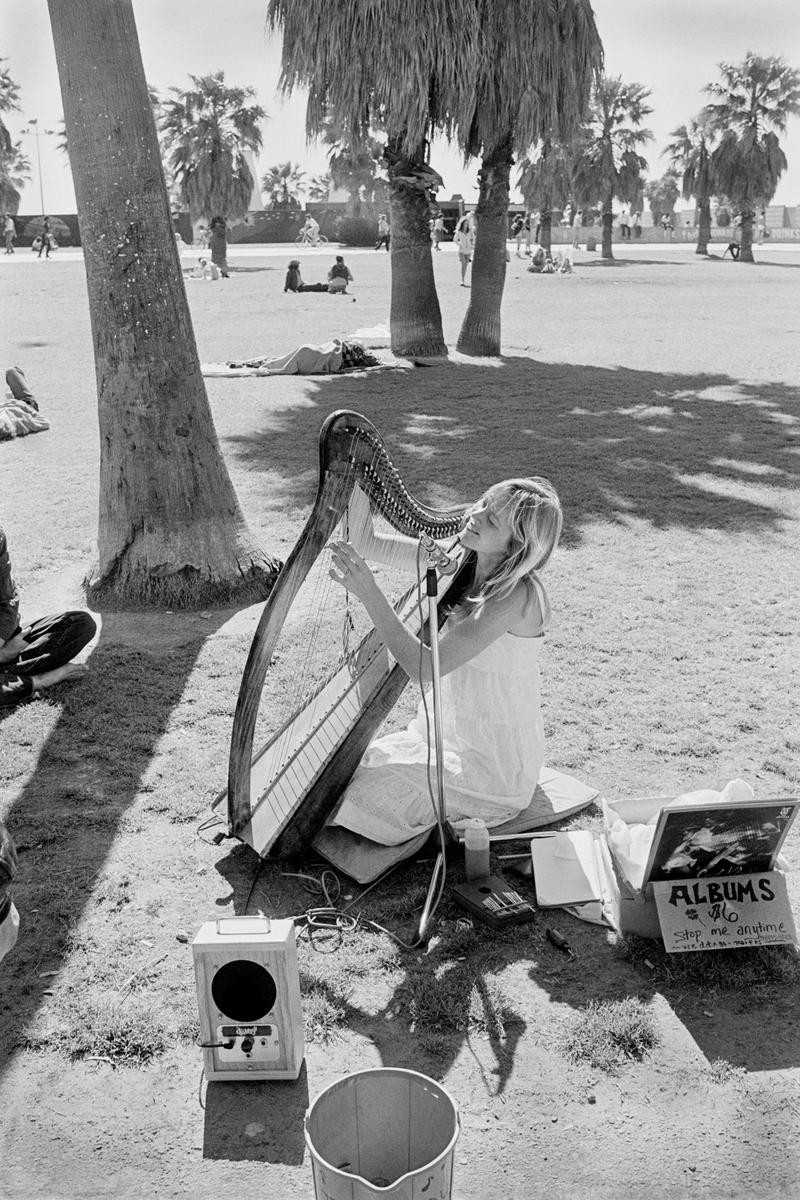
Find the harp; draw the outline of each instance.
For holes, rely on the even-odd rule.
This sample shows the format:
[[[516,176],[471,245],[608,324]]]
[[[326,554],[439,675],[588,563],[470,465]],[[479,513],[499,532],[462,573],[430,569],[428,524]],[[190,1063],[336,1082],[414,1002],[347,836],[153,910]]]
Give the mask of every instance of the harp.
[[[321,428],[319,447],[319,484],[312,511],[270,594],[257,627],[243,674],[232,728],[227,791],[228,833],[251,845],[262,856],[288,858],[309,847],[356,768],[371,738],[397,701],[409,679],[404,670],[392,661],[376,631],[370,628],[340,655],[335,667],[323,674],[270,734],[262,748],[253,753],[259,708],[270,668],[276,669],[276,644],[300,592],[336,531],[347,537],[347,514],[357,487],[393,531],[417,539],[424,533],[437,540],[457,535],[464,508],[436,511],[411,497],[372,423],[358,413],[342,410],[329,415]],[[393,606],[407,626],[424,639],[427,635],[416,583]],[[468,582],[472,568],[462,561],[455,575],[440,581],[440,624]],[[310,606],[302,607],[300,641],[312,643],[317,623]]]

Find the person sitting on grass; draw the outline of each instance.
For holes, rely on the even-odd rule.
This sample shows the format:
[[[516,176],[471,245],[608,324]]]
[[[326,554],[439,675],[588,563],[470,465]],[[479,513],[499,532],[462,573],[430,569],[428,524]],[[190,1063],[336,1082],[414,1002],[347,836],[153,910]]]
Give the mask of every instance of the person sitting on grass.
[[[198,265],[190,272],[189,277],[194,279],[209,280],[216,281],[220,279],[220,272],[215,263],[209,263],[206,257],[200,257],[198,261]]]
[[[353,276],[349,269],[345,264],[343,256],[337,255],[334,264],[328,272],[328,288],[329,292],[339,294],[346,294],[348,283],[353,282]]]
[[[300,270],[300,261],[295,259],[290,261],[285,278],[284,293],[289,292],[328,292],[329,288],[327,284],[321,283],[308,285],[303,282]]]
[[[535,244],[532,249],[531,256],[531,261],[527,271],[535,273],[554,273],[555,269],[552,258],[540,244]]]
[[[85,676],[88,666],[71,661],[95,637],[96,623],[88,612],[80,610],[44,617],[23,628],[19,622],[19,599],[12,575],[5,534],[0,527],[0,707],[9,707],[29,698],[35,693],[65,681]]]

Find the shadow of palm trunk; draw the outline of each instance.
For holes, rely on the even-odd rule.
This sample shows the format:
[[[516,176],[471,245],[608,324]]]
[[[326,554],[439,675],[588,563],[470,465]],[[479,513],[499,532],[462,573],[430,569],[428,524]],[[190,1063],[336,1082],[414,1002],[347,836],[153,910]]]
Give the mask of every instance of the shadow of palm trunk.
[[[19,850],[20,872],[14,895],[22,918],[18,945],[3,965],[4,980],[0,996],[0,1070],[16,1047],[24,1044],[26,1031],[54,985],[53,981],[75,947],[77,929],[99,904],[94,895],[124,821],[137,804],[145,826],[148,793],[163,791],[158,801],[162,811],[171,804],[169,760],[148,780],[148,773],[207,639],[229,614],[203,621],[200,631],[198,616],[174,617],[182,625],[168,647],[154,636],[164,614],[107,617],[86,678],[18,708],[3,721],[3,738],[7,752],[24,765],[26,754],[32,767],[4,812]],[[197,788],[190,802],[200,811],[208,766],[198,759],[195,764]],[[94,964],[97,971],[109,967],[107,962]]]

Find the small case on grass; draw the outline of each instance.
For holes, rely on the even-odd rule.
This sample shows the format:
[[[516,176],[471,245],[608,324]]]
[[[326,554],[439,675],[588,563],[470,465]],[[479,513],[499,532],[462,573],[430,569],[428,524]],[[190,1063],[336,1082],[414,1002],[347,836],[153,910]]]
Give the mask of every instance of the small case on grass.
[[[520,895],[501,876],[489,875],[455,886],[452,891],[453,898],[458,905],[492,928],[497,929],[532,921],[536,915],[536,910],[533,904]]]

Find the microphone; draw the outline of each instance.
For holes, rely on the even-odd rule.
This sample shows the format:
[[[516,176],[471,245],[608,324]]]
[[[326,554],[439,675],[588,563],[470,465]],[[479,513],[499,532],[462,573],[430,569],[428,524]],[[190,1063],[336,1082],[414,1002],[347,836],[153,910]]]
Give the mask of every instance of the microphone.
[[[455,573],[459,565],[457,550],[460,545],[459,539],[456,537],[452,553],[441,548],[427,533],[421,533],[420,538],[420,544],[428,559],[428,565],[434,567],[440,574],[445,576]]]

